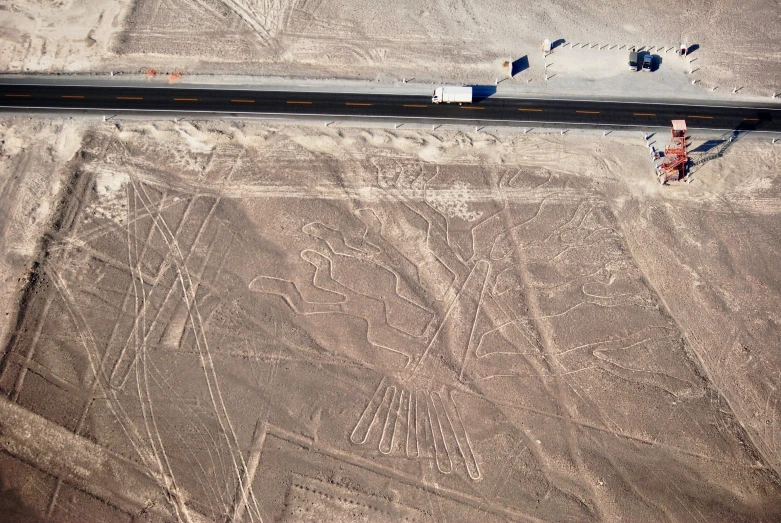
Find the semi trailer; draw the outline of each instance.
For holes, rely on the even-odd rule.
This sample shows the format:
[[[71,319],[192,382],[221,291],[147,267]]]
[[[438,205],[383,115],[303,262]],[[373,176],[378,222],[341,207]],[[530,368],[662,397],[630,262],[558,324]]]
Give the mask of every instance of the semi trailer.
[[[473,92],[472,87],[451,86],[437,87],[432,98],[432,104],[446,103],[471,104]]]

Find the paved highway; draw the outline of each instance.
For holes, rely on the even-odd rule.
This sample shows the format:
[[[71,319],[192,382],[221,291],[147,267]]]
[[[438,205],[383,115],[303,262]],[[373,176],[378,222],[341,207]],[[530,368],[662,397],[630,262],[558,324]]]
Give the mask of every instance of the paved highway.
[[[671,119],[685,119],[690,128],[781,132],[781,107],[704,105],[559,99],[506,98],[491,95],[494,87],[476,87],[473,105],[432,104],[429,96],[415,95],[281,91],[216,88],[109,86],[4,83],[0,82],[0,109],[48,111],[162,112],[182,114],[205,113],[232,115],[253,115],[320,116],[332,118],[384,118],[398,123],[414,121],[432,123],[458,122],[479,125],[510,123],[533,125],[555,124],[599,128],[635,127],[639,128],[668,127]]]

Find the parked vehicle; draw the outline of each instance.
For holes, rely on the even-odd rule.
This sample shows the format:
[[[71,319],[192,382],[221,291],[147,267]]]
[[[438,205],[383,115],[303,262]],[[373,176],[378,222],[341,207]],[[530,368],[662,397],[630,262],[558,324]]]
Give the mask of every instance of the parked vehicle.
[[[638,55],[637,51],[631,51],[629,55],[629,70],[635,72],[638,70]]]
[[[436,88],[431,102],[435,104],[444,103],[472,104],[472,87],[448,86]]]
[[[646,54],[643,59],[642,70],[652,72],[653,57],[651,54]]]

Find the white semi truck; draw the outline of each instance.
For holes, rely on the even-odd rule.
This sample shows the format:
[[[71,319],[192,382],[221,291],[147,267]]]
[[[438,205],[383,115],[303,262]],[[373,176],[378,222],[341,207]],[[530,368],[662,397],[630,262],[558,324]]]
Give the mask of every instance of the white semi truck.
[[[472,104],[472,87],[450,86],[436,88],[431,102],[435,104],[444,103]]]

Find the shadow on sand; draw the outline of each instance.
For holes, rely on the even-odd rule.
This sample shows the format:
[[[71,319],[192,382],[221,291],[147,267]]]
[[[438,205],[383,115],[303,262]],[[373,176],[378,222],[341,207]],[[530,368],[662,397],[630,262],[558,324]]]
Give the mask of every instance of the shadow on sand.
[[[471,85],[473,92],[473,103],[478,103],[486,99],[496,93],[497,89],[495,85]]]
[[[514,76],[529,68],[528,55],[525,55],[512,62],[511,69],[511,76]]]
[[[757,129],[759,123],[745,122],[736,127],[732,130],[725,133],[717,139],[712,139],[707,141],[690,151],[689,173],[692,174],[704,165],[710,161],[723,157],[734,144],[752,131]],[[760,115],[760,122],[763,118],[763,115]],[[764,117],[765,119],[769,119],[769,115]]]

